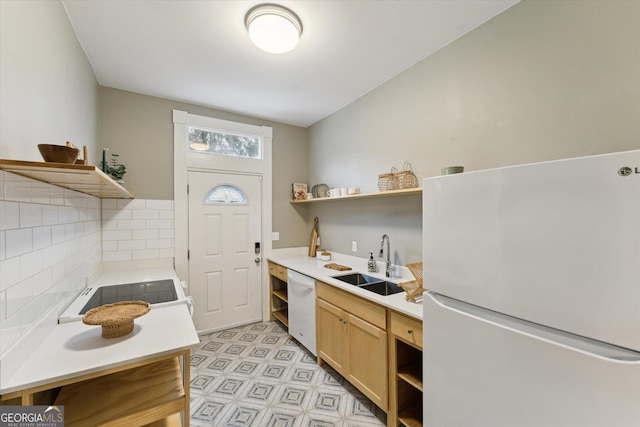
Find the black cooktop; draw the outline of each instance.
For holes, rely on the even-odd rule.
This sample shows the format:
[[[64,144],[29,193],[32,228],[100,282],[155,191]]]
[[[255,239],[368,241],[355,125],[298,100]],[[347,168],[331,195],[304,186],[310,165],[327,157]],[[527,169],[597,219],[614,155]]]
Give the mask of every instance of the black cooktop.
[[[173,280],[169,279],[155,281],[134,283],[118,285],[105,286],[97,288],[94,294],[80,312],[80,314],[84,314],[91,309],[102,305],[125,301],[143,301],[154,304],[173,301],[177,300],[177,295],[175,289]]]

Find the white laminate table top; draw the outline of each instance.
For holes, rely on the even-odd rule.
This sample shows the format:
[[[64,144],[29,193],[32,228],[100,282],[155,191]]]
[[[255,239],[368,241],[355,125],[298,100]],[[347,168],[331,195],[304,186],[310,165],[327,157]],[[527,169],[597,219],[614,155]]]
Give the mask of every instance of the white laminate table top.
[[[147,314],[135,320],[133,332],[123,337],[108,339],[101,337],[101,326],[90,326],[78,321],[56,325],[36,349],[9,378],[2,378],[0,393],[7,393],[51,383],[124,365],[154,357],[169,354],[194,347],[200,342],[186,304],[181,304],[153,309]]]

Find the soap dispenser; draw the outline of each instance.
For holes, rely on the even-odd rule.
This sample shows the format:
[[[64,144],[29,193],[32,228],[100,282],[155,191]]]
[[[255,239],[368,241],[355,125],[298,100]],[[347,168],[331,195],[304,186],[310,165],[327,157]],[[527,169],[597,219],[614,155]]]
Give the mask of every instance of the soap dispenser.
[[[368,272],[376,272],[377,270],[377,265],[375,260],[374,260],[372,252],[370,252],[370,257],[368,261]]]

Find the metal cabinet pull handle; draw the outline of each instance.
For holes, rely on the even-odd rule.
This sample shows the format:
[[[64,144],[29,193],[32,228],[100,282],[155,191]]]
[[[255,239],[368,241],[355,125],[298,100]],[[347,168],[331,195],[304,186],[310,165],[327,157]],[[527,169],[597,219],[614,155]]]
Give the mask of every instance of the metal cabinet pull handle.
[[[409,334],[413,334],[413,330],[412,329],[408,329],[407,331]]]

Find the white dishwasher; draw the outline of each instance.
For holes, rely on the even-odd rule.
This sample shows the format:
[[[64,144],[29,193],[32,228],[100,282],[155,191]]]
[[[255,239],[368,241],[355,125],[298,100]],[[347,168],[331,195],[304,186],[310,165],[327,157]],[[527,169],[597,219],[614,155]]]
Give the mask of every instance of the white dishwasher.
[[[288,273],[288,309],[289,333],[316,357],[316,321],[315,298],[316,294],[315,285],[315,279],[297,272],[289,269]]]

